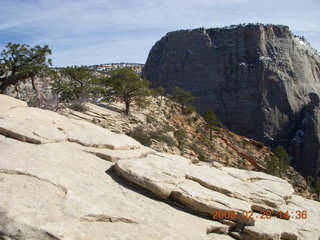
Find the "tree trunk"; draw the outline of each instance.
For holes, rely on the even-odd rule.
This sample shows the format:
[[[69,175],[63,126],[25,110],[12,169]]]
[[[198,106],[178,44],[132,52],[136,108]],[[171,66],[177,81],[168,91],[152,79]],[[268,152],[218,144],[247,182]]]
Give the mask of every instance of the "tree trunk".
[[[125,115],[129,115],[130,111],[130,101],[128,100],[126,101],[125,102],[125,109],[126,107],[125,111]]]
[[[211,142],[213,138],[212,129],[213,128],[210,128],[210,140]]]
[[[26,75],[21,76],[13,75],[15,76],[10,76],[0,80],[3,80],[1,85],[0,86],[0,94],[3,94],[10,85],[15,85],[20,81],[27,79],[30,76]]]

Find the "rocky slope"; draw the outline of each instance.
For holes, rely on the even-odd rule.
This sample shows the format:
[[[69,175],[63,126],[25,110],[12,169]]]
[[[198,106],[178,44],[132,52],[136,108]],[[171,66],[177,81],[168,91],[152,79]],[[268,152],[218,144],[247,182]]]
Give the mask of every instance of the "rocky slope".
[[[205,122],[201,116],[195,112],[189,115],[182,114],[180,105],[163,96],[148,98],[149,105],[143,109],[133,105],[130,117],[123,114],[123,103],[99,103],[99,105],[88,103],[85,105],[87,110],[84,112],[75,111],[68,108],[60,109],[60,113],[70,118],[87,121],[101,126],[114,132],[127,134],[133,137],[143,144],[159,152],[169,153],[183,156],[195,162],[203,161],[212,163],[216,166],[224,166],[250,170],[269,172],[267,171],[265,158],[273,154],[268,147],[257,141],[233,133],[223,128],[217,128],[213,133],[213,140],[209,142],[209,133],[205,126]],[[282,176],[293,185],[296,194],[313,199],[317,199],[317,195],[310,188],[304,178],[290,166],[287,173]],[[180,131],[184,132],[185,136],[181,139],[175,135]]]
[[[299,142],[291,142],[297,134],[302,134],[301,127],[303,120],[308,117],[304,109],[311,104],[318,105],[320,89],[320,55],[306,43],[303,38],[295,37],[287,26],[274,25],[251,24],[235,26],[228,28],[198,29],[173,32],[169,33],[154,45],[150,52],[143,71],[143,76],[151,81],[154,86],[163,86],[169,91],[176,85],[192,92],[196,97],[196,106],[201,113],[209,108],[213,109],[221,120],[230,130],[266,143],[271,145],[282,144],[288,147],[292,145],[292,153],[293,159],[299,170],[305,175],[311,175],[315,176],[320,174],[319,141],[319,127],[315,119],[306,131],[311,135],[302,137]],[[310,114],[317,118],[318,107],[314,107]]]
[[[130,137],[115,133],[84,120],[71,119],[53,112],[29,107],[23,102],[7,96],[0,95],[0,224],[0,239],[12,240],[33,239],[76,240],[99,239],[151,239],[155,240],[186,239],[297,239],[319,240],[320,232],[318,227],[320,203],[293,194],[293,187],[286,181],[264,173],[225,167],[214,167],[209,163],[193,163],[185,157],[157,152],[141,145]],[[291,218],[278,218],[287,210]],[[222,215],[223,211],[236,214],[228,217]],[[267,210],[271,211],[270,219],[262,213]],[[210,218],[216,213],[220,213],[215,221]],[[248,212],[253,218],[245,217]]]

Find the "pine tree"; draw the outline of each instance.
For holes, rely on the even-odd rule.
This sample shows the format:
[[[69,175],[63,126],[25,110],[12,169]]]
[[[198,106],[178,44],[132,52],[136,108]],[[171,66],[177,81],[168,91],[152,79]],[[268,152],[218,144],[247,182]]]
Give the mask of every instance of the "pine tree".
[[[48,70],[51,64],[51,60],[46,57],[51,54],[51,49],[46,45],[42,47],[38,45],[32,48],[28,45],[24,44],[18,44],[8,43],[5,48],[0,54],[0,94],[5,92],[9,86],[16,86],[20,82],[25,80],[30,79],[34,90],[37,91],[34,81],[36,76],[41,73]]]
[[[64,102],[68,102],[75,101],[80,103],[86,101],[90,96],[95,94],[95,91],[98,80],[97,78],[89,68],[84,66],[70,66],[72,67],[67,67],[60,69],[60,70],[54,79],[54,82],[52,83],[53,91],[57,93],[59,97],[59,101]]]
[[[181,104],[181,110],[183,114],[187,114],[193,111],[194,109],[191,104],[195,99],[195,98],[190,91],[186,91],[178,87],[175,87],[170,97],[170,99],[180,104]]]
[[[205,122],[206,120],[206,128],[209,129],[210,137],[210,141],[212,141],[213,137],[213,136],[212,132],[215,127],[219,125],[219,121],[218,121],[216,116],[212,110],[213,109],[208,109],[208,110],[204,115],[204,117],[203,115]]]
[[[274,153],[275,155],[275,157],[277,157],[279,161],[278,164],[278,176],[280,176],[281,177],[283,173],[286,173],[289,165],[290,165],[289,158],[289,156],[285,149],[281,146],[277,146]]]
[[[320,200],[320,177],[317,177],[316,183],[315,184],[315,188],[316,192],[318,195],[318,200]]]
[[[121,100],[125,103],[125,114],[129,116],[131,103],[134,101],[140,104],[140,107],[144,105],[141,103],[145,103],[145,97],[151,94],[149,87],[150,83],[148,80],[142,78],[130,68],[119,68],[121,69],[116,69],[110,72],[110,77],[106,78],[102,80],[103,84],[107,87],[108,91],[106,93],[108,98],[113,98]]]
[[[269,172],[273,175],[277,175],[278,173],[279,160],[276,156],[272,155],[274,156],[266,157],[265,162],[266,160],[266,167]]]

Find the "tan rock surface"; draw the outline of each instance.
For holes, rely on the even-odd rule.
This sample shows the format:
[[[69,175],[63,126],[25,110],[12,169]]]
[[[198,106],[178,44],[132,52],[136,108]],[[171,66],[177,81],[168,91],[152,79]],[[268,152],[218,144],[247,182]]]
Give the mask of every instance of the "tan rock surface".
[[[232,240],[235,238],[229,237],[231,236],[221,234],[217,234],[213,233],[214,234],[208,234],[207,239],[208,240]]]
[[[246,226],[242,232],[246,233],[253,238],[260,239],[281,239],[294,240],[298,239],[298,231],[294,225],[290,221],[281,219],[275,217],[271,217],[269,220],[265,215],[254,213],[252,217],[256,219],[254,226]]]
[[[26,142],[37,144],[55,142],[67,141],[67,136],[61,131],[60,131],[55,127],[48,125],[40,123],[31,119],[29,120],[4,119],[3,119],[0,119],[0,133],[5,136],[9,137]]]
[[[152,149],[141,145],[141,147],[136,149],[133,152],[132,149],[126,150],[121,150],[103,149],[99,148],[87,147],[83,148],[83,151],[88,152],[94,154],[99,157],[108,161],[115,162],[121,159],[128,159],[143,158],[147,156],[149,154],[155,153],[156,152]]]
[[[6,117],[12,109],[20,107],[27,107],[27,105],[26,103],[22,101],[5,95],[1,95],[0,102],[0,119]]]
[[[187,178],[197,182],[209,189],[220,192],[234,198],[241,199],[261,206],[262,209],[269,208],[274,210],[279,209],[285,205],[285,198],[276,194],[279,192],[289,192],[291,197],[294,188],[289,184],[277,184],[276,181],[278,178],[274,177],[267,179],[266,177],[262,179],[263,173],[242,170],[231,168],[209,168],[203,165],[204,166],[190,166]],[[249,174],[247,178],[238,177],[245,174]],[[239,175],[232,175],[233,171],[238,171]],[[282,183],[282,178],[278,180]]]
[[[188,165],[190,164],[189,160],[178,156],[161,154],[150,154],[146,158],[134,160],[120,160],[115,164],[115,168],[119,176],[121,176],[130,181],[136,184],[149,190],[158,196],[162,198],[167,198],[178,184],[184,181]]]
[[[40,144],[38,143],[56,142],[68,140],[72,142],[76,142],[84,146],[113,149],[131,149],[140,148],[141,144],[131,138],[124,135],[117,134],[88,122],[79,120],[71,119],[53,112],[36,108],[26,107],[19,107],[17,108],[13,108],[6,114],[5,119],[1,119],[0,124],[0,133],[6,136],[33,143]],[[8,107],[12,105],[11,103]]]
[[[318,240],[320,233],[318,225],[320,221],[319,203],[292,195],[290,186],[284,181],[266,174],[228,168],[217,169],[207,164],[193,165],[189,159],[178,156],[156,152],[139,144],[129,137],[115,133],[81,120],[72,120],[53,112],[27,107],[19,101],[0,95],[0,102],[9,102],[1,106],[5,113],[0,120],[1,131],[0,136],[0,238],[20,240],[30,239],[61,240],[115,239],[121,240],[141,239],[145,240],[204,239],[234,239],[234,235],[241,239],[280,239]],[[238,212],[247,211],[256,203],[246,193],[257,189],[261,190],[259,197],[265,196],[271,202],[283,201],[285,205],[280,208],[292,211],[304,210],[308,212],[308,218],[301,220],[292,217],[288,220],[273,219],[263,221],[258,218],[250,219],[234,219],[224,220],[219,223],[203,215],[212,215],[213,210],[234,210]]]
[[[115,181],[113,176],[105,173],[113,164],[81,150],[83,147],[75,143],[55,143],[36,145],[2,137],[0,143],[2,153],[0,157],[0,195],[1,217],[0,232],[7,236],[16,235],[21,228],[25,230],[18,239],[73,239],[77,240],[98,239],[162,239],[166,237],[189,239],[206,239],[206,227],[211,221],[186,213],[160,201],[154,200],[127,187],[119,180]]]

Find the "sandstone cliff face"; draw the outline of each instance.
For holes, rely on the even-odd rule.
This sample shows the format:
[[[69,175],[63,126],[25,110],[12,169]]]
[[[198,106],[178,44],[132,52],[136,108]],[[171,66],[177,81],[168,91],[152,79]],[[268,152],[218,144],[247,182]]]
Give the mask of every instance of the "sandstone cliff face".
[[[197,99],[195,104],[199,111],[204,112],[210,107],[216,112],[220,120],[231,130],[246,136],[269,143],[276,141],[277,143],[288,144],[295,134],[297,119],[302,109],[311,101],[309,95],[311,93],[320,94],[320,59],[318,53],[299,37],[295,37],[287,26],[269,25],[252,25],[248,25],[219,29],[199,29],[173,32],[169,33],[159,41],[155,45],[151,50],[143,71],[143,76],[151,81],[154,86],[164,86],[168,92],[176,85],[193,92]],[[316,163],[320,160],[314,155],[310,161]],[[305,164],[305,157],[301,155],[299,162]],[[319,169],[314,169],[312,175],[319,174]]]
[[[196,239],[206,240],[223,239],[242,239],[246,240],[261,239],[318,240],[320,235],[319,225],[320,217],[320,203],[293,194],[293,188],[287,181],[264,173],[225,167],[215,167],[208,163],[193,164],[189,159],[179,156],[157,152],[141,145],[130,137],[115,133],[86,121],[71,119],[53,112],[35,108],[27,107],[26,103],[0,94],[0,239],[13,240],[86,240],[90,239],[125,240],[141,239],[145,240]],[[233,217],[218,215],[214,221],[211,217],[222,211],[237,213]],[[287,212],[291,219],[280,218],[281,212]],[[266,210],[270,210],[270,219],[263,214]],[[102,112],[103,108],[96,107],[96,113]],[[302,211],[307,214],[300,219]],[[249,220],[246,213],[253,214]]]

